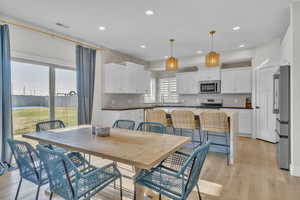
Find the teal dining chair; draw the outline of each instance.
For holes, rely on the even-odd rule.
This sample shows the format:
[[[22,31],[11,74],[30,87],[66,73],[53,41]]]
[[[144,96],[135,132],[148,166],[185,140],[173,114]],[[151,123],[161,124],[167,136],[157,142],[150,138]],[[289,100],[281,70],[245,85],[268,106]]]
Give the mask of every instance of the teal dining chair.
[[[154,122],[141,122],[138,126],[137,130],[141,131],[152,132],[158,133],[162,133],[162,134],[166,132],[166,129],[164,125],[160,123]]]
[[[63,153],[52,150],[41,145],[37,145],[37,148],[40,153],[41,160],[43,161],[49,180],[50,189],[51,193],[50,196],[50,200],[51,200],[54,193],[66,200],[77,200],[81,199],[90,200],[94,196],[101,190],[113,182],[118,179],[120,180],[120,197],[122,200],[122,178],[121,174],[117,168],[114,164],[109,164],[100,168],[94,166],[89,164],[83,157],[79,157],[89,167],[79,170],[67,156]]]
[[[136,176],[135,183],[142,186],[146,187],[159,193],[159,197],[161,200],[161,194],[171,199],[176,200],[186,200],[193,189],[196,185],[198,192],[198,196],[201,200],[201,195],[199,189],[198,182],[201,170],[205,161],[206,156],[209,148],[210,142],[208,142],[196,148],[191,155],[185,154],[181,152],[177,152],[173,154],[168,158],[162,162],[156,167],[149,170],[143,170]],[[177,167],[173,167],[177,165]]]
[[[28,143],[21,141],[14,140],[10,139],[7,140],[7,141],[11,149],[18,167],[20,175],[20,179],[15,197],[15,200],[17,200],[22,182],[23,179],[29,181],[38,186],[36,195],[35,199],[38,200],[39,196],[40,187],[48,183],[48,180],[46,172],[42,163],[39,157],[39,153]]]
[[[119,120],[115,121],[112,127],[115,128],[126,129],[130,130],[134,130],[135,126],[135,121],[129,120]]]

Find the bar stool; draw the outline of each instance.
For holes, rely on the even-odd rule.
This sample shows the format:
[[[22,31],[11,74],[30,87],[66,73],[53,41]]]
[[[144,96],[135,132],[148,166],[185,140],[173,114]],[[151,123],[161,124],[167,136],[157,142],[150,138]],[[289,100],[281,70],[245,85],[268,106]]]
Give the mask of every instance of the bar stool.
[[[171,112],[172,123],[173,129],[173,133],[176,134],[176,129],[180,131],[179,135],[184,136],[191,137],[192,141],[192,142],[187,145],[188,150],[192,144],[192,150],[196,148],[197,146],[201,145],[202,141],[200,126],[199,121],[195,120],[195,114],[191,111],[177,110],[175,110]],[[195,130],[199,129],[198,130],[198,131]],[[194,133],[197,132],[196,134]]]
[[[148,122],[154,122],[159,123],[165,126],[166,128],[166,133],[172,133],[172,128],[170,131],[171,124],[171,120],[167,118],[167,114],[164,110],[158,109],[147,109],[145,113],[145,121]]]
[[[206,134],[206,138],[211,141],[211,144],[210,151],[213,151],[211,147],[221,147],[220,149],[216,150],[216,152],[221,153],[223,153],[227,155],[227,165],[229,165],[230,151],[230,129],[228,119],[228,117],[225,112],[219,111],[205,111],[200,114],[200,122],[202,131]],[[220,143],[219,141],[214,141],[218,138],[224,138],[224,142]]]

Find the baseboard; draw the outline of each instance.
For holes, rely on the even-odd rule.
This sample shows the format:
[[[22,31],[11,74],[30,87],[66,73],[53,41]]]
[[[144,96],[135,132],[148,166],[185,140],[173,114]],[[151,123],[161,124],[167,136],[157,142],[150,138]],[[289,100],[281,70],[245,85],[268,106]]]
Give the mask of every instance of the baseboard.
[[[295,176],[300,177],[300,165],[292,165],[291,163],[290,168],[290,174],[291,176]]]

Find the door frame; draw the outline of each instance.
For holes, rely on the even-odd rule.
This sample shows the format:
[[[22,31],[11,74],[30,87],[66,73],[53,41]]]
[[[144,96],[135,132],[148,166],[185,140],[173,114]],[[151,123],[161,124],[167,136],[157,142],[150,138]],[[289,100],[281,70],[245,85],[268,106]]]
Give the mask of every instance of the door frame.
[[[259,119],[257,115],[258,115],[258,109],[256,108],[258,105],[258,100],[259,96],[258,91],[258,76],[259,70],[263,69],[267,69],[267,68],[271,69],[275,69],[273,70],[275,71],[281,67],[274,64],[270,64],[272,65],[265,65],[258,67],[254,68],[253,73],[253,80],[252,87],[253,85],[252,99],[253,105],[252,103],[253,109],[253,113],[254,111],[253,118],[253,126],[254,130],[252,136],[252,138],[257,139],[258,133],[258,119]]]

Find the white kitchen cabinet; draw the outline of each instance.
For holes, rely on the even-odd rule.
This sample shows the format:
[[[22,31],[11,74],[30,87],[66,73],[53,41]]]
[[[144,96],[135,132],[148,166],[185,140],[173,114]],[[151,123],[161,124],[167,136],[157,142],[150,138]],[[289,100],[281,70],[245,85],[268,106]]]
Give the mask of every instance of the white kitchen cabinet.
[[[242,136],[252,137],[253,129],[253,110],[251,109],[220,109],[223,110],[229,110],[238,111],[239,113],[239,135]]]
[[[199,85],[198,76],[197,72],[186,72],[184,73],[178,73],[176,74],[177,86],[177,92],[180,94],[198,94],[199,92]]]
[[[251,93],[252,91],[252,70],[251,66],[246,68],[226,69],[222,70],[221,73],[221,92],[230,94],[231,93],[236,93],[240,94],[245,93]]]
[[[104,93],[127,94],[143,94],[148,92],[150,85],[150,72],[148,72],[144,70],[144,66],[132,63],[126,63],[126,65],[115,64],[111,63],[112,64],[106,64],[104,67]]]
[[[216,80],[220,80],[220,68],[218,67],[203,67],[199,68],[199,69],[197,73],[198,74],[198,78],[197,76],[198,81],[207,81]]]
[[[119,110],[121,111],[113,110],[102,110],[99,116],[99,119],[95,120],[101,124],[98,125],[112,127],[113,123],[117,120],[123,119],[126,120],[131,120],[135,121],[136,125],[136,129],[140,122],[144,121],[144,110],[142,109],[138,109],[134,110]]]

